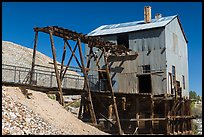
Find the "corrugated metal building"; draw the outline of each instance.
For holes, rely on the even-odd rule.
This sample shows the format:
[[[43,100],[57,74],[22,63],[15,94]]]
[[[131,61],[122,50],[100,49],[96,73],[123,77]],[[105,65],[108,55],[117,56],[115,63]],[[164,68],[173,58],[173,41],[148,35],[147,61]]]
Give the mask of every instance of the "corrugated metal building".
[[[119,45],[121,44],[139,53],[138,58],[131,60],[124,58],[109,58],[110,67],[114,92],[131,93],[152,93],[153,95],[170,94],[175,94],[175,90],[176,86],[174,82],[176,83],[178,88],[180,88],[183,97],[189,97],[188,67],[188,61],[187,40],[184,32],[181,25],[178,15],[171,16],[165,17],[161,17],[161,14],[157,14],[153,20],[150,16],[150,21],[146,23],[146,20],[124,23],[108,25],[103,25],[94,30],[87,35],[92,36],[99,36],[111,42],[113,42]],[[103,82],[98,82],[97,80],[93,80],[94,85],[99,87],[103,90],[105,83]],[[88,75],[97,77],[97,72],[93,72]],[[101,51],[95,50],[95,54],[99,57]],[[96,67],[92,59],[91,66],[92,68]],[[86,44],[86,55],[88,55],[88,48]],[[101,59],[100,65],[104,64]],[[100,85],[96,84],[100,83]]]

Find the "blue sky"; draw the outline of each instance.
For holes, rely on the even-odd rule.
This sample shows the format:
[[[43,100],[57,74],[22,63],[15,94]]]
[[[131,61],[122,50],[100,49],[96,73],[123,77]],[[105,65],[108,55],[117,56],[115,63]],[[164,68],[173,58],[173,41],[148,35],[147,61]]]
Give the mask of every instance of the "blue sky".
[[[189,86],[190,90],[196,91],[200,95],[202,95],[202,2],[74,2],[27,2],[2,2],[2,40],[6,41],[10,41],[33,49],[34,33],[33,28],[36,27],[55,26],[59,26],[73,30],[81,33],[86,34],[98,27],[105,24],[110,24],[126,22],[143,20],[144,16],[143,11],[144,6],[152,6],[152,18],[156,13],[160,13],[164,16],[178,15],[185,33],[189,42],[188,45],[189,73]],[[48,34],[39,33],[39,40],[37,50],[51,57],[52,57]],[[63,44],[62,40],[55,39],[54,38],[57,52],[57,55],[62,55]],[[58,56],[58,61],[61,60],[60,56]]]

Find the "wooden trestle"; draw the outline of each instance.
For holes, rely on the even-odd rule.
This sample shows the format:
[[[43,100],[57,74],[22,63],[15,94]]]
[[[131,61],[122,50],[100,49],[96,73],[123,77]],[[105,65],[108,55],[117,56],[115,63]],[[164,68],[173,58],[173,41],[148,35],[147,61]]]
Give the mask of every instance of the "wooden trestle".
[[[51,49],[52,47],[53,62],[55,70],[56,77],[58,88],[59,91],[57,92],[56,97],[60,104],[64,105],[62,90],[62,81],[67,70],[73,57],[74,57],[76,61],[84,76],[84,88],[87,92],[87,94],[82,96],[83,97],[82,101],[83,103],[84,98],[86,98],[88,102],[88,109],[91,117],[92,123],[97,124],[97,122],[93,106],[92,98],[90,89],[89,85],[88,72],[90,70],[89,66],[91,58],[94,57],[92,48],[94,47],[100,49],[102,52],[101,57],[97,60],[98,62],[101,58],[103,54],[106,67],[106,68],[107,69],[103,70],[98,66],[98,71],[105,71],[109,79],[108,82],[110,89],[111,97],[113,101],[114,110],[116,117],[116,124],[118,128],[118,133],[122,135],[122,131],[118,113],[117,108],[117,106],[114,95],[114,92],[112,88],[111,89],[112,85],[110,78],[109,67],[107,60],[108,56],[112,55],[113,56],[126,56],[130,55],[131,50],[122,45],[117,45],[111,42],[106,41],[103,39],[99,37],[92,37],[81,34],[70,30],[55,26],[47,26],[49,27],[44,27],[40,28],[38,27],[34,28],[35,33],[36,31],[35,40],[33,54],[31,71],[30,72],[30,84],[32,85],[34,80],[33,79],[33,73],[35,65],[36,51],[37,46],[38,32],[42,32],[46,33],[50,35]],[[57,36],[58,37],[63,38],[64,42],[63,52],[60,71],[58,71],[58,65],[56,59],[56,53],[54,43],[53,36]],[[87,43],[90,48],[90,52],[89,57],[87,61],[87,66],[85,67],[82,51],[82,47],[81,42],[85,43],[86,45]],[[66,45],[67,45],[72,54],[65,68],[64,67],[64,61],[66,54]],[[68,40],[78,41],[77,42],[73,50],[72,49],[68,42]],[[80,62],[78,59],[75,54],[76,50],[77,46],[78,48],[80,58]],[[137,52],[136,54],[135,52],[133,56],[137,56]],[[82,105],[80,108],[82,109]]]
[[[38,32],[43,32],[49,34],[51,45],[56,78],[58,87],[57,98],[60,104],[64,105],[62,89],[61,85],[64,77],[73,57],[74,57],[77,64],[84,76],[84,90],[87,92],[82,94],[79,113],[78,117],[84,121],[89,120],[95,125],[104,122],[104,128],[109,132],[115,132],[117,134],[165,134],[191,134],[191,120],[192,118],[190,110],[190,101],[181,97],[177,94],[168,96],[168,95],[153,96],[152,94],[124,94],[114,93],[111,80],[108,59],[109,56],[123,57],[124,56],[133,56],[137,57],[138,54],[134,52],[122,45],[117,45],[111,42],[106,41],[99,37],[93,37],[84,35],[70,30],[55,26],[49,26],[40,28],[38,27],[34,28],[35,34],[35,38],[31,70],[30,73],[30,85],[34,84],[33,73],[35,65],[36,51],[37,46]],[[95,61],[98,69],[96,71],[106,73],[108,82],[108,91],[105,93],[94,92],[90,89],[88,73],[91,70],[90,65],[90,61],[93,57]],[[56,58],[56,54],[53,37],[56,36],[64,40],[63,52],[61,64],[57,64]],[[82,43],[88,44],[90,50],[86,64],[83,58],[82,47]],[[70,50],[71,55],[66,66],[64,64],[65,57],[67,52],[66,47]],[[94,56],[93,47],[97,48],[102,51],[99,57]],[[105,69],[103,69],[99,66],[99,62],[104,56]],[[68,41],[68,40],[77,41],[73,50]],[[80,58],[80,61],[75,54],[77,47]],[[57,67],[60,66],[60,69]]]

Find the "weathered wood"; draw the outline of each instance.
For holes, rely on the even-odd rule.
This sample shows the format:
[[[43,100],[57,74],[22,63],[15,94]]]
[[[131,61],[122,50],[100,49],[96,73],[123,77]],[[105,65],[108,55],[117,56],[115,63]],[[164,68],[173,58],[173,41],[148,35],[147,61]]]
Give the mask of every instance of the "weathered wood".
[[[136,122],[138,129],[139,127],[139,106],[140,108],[139,102],[139,98],[136,98],[136,106],[135,104],[136,108],[136,116],[137,122]]]
[[[91,58],[94,56],[92,56],[93,52],[92,48],[93,50],[92,46],[89,50],[88,59],[86,65],[87,63],[86,68],[87,73],[88,75],[88,71],[90,70],[89,66],[90,67]]]
[[[85,98],[83,93],[81,96],[80,106],[78,116],[79,119],[82,119],[82,107],[84,106],[84,102]]]
[[[54,65],[56,76],[57,83],[59,91],[58,90],[58,94],[55,95],[58,96],[59,94],[59,99],[58,100],[61,105],[64,106],[64,102],[63,95],[62,91],[61,82],[58,70],[57,69],[56,53],[53,39],[52,34],[53,33],[52,30],[49,30],[50,36],[51,45],[53,57]]]
[[[152,97],[151,98],[151,102],[150,107],[151,105],[150,110],[151,108],[151,114],[150,118],[153,119],[154,119],[154,101]],[[150,129],[150,133],[153,134],[154,121],[152,119]]]
[[[74,51],[72,51],[72,49],[69,43],[67,42],[69,41],[65,41],[70,50],[72,54],[76,60],[77,63],[80,68],[82,68],[82,67],[76,56]],[[79,43],[78,42],[78,44],[79,44]]]
[[[105,48],[104,49],[104,54],[105,52],[104,56],[104,60],[106,68],[106,72],[109,86],[110,88],[111,96],[113,101],[114,111],[116,117],[116,121],[118,129],[119,136],[120,135],[124,134],[123,133],[122,131],[119,117],[118,112],[116,101],[115,96],[114,98],[114,93],[112,85],[111,77],[110,76],[109,67],[107,59],[108,57],[106,53]]]
[[[33,77],[34,73],[33,75],[34,71],[35,64],[36,52],[37,45],[38,35],[38,31],[36,31],[35,34],[34,47],[33,51],[32,64],[30,74],[30,82],[28,83],[33,84],[32,81],[33,81]]]
[[[129,54],[129,51],[133,51],[127,48],[123,45],[117,45],[114,43],[106,41],[103,41],[105,40],[99,37],[96,37],[86,36],[70,30],[55,26],[47,26],[49,27],[39,28],[38,27],[34,28],[35,31],[39,31],[50,34],[49,33],[49,30],[52,29],[54,30],[53,35],[63,38],[72,40],[77,41],[78,38],[80,38],[83,43],[90,44],[87,46],[91,47],[95,47],[100,49],[103,50],[103,48],[110,49],[113,54],[120,54],[120,55],[124,53],[127,55]]]
[[[62,79],[63,79],[70,64],[73,57],[73,54],[71,54],[71,57],[70,57],[68,62],[66,66],[65,67],[64,74],[63,72]],[[77,47],[77,42],[74,48],[73,52],[75,52]]]
[[[165,103],[164,106],[165,107],[164,109],[165,113],[164,111],[165,117],[168,117],[169,113],[169,109],[167,100],[165,100],[164,103]],[[167,118],[166,121],[166,135],[169,135],[169,122]],[[166,96],[165,97],[166,99]]]
[[[79,38],[77,39],[78,45],[79,53],[82,66],[82,70],[84,75],[85,90],[87,91],[88,95],[88,104],[91,117],[92,121],[93,124],[97,124],[96,118],[93,106],[92,100],[91,93],[88,80],[87,72],[85,70],[84,60],[83,58],[81,44],[81,40]]]
[[[142,118],[140,119],[119,119],[122,121],[128,121],[132,122],[143,121],[164,121],[167,119],[165,118]],[[96,119],[99,121],[104,121],[104,119]],[[113,121],[113,120],[111,117],[110,119],[108,118],[109,121]]]
[[[66,52],[66,42],[64,41],[63,53],[61,63],[60,78],[62,82],[63,79],[62,76],[64,63]]]

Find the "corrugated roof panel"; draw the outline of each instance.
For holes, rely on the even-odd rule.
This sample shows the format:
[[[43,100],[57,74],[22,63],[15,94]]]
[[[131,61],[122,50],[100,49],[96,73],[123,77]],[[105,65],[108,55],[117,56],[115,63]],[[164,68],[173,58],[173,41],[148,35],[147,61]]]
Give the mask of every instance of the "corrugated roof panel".
[[[156,19],[152,19],[151,23],[144,23],[144,21],[138,21],[123,23],[117,24],[105,25],[101,26],[98,28],[94,30],[87,35],[91,36],[95,36],[102,35],[112,34],[123,33],[128,32],[141,30],[153,28],[160,27],[167,25],[170,21],[176,17],[178,15],[174,15],[174,16],[163,17],[157,20]]]

